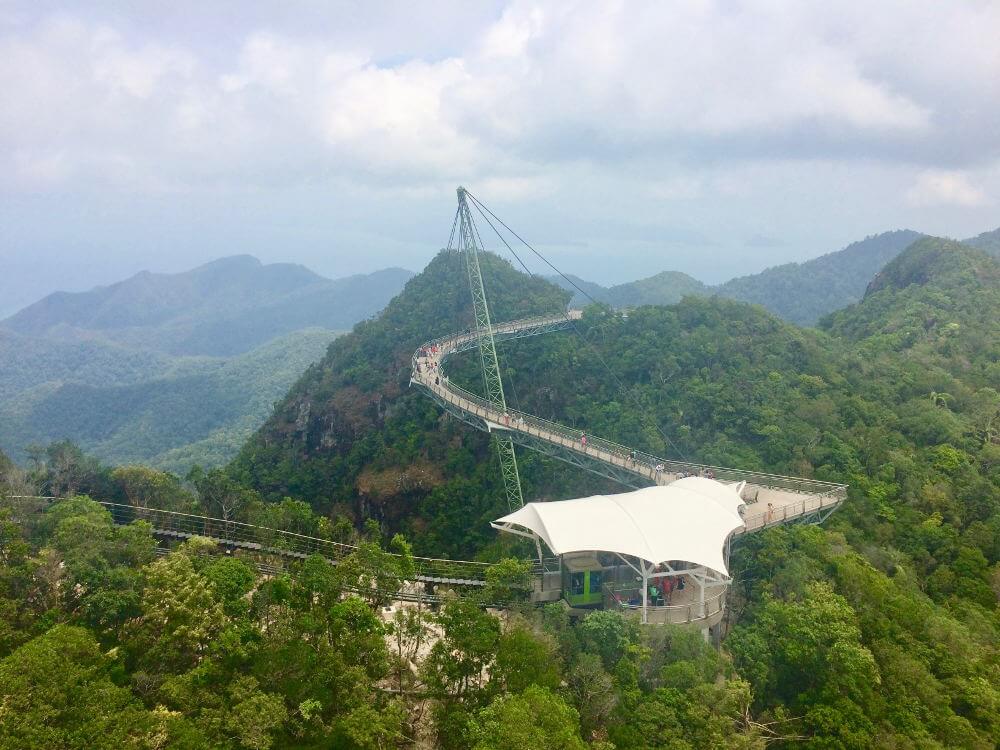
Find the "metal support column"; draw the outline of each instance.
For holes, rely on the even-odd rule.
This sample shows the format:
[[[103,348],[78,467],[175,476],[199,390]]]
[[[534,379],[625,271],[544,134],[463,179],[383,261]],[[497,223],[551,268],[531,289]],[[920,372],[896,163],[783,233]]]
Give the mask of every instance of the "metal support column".
[[[478,239],[464,188],[460,186],[457,191],[459,223],[458,248],[464,254],[473,302],[486,397],[500,413],[505,413],[507,408],[500,374],[496,348],[478,254]],[[493,433],[498,452],[508,506],[512,510],[522,507],[524,503],[514,447],[510,435]]]

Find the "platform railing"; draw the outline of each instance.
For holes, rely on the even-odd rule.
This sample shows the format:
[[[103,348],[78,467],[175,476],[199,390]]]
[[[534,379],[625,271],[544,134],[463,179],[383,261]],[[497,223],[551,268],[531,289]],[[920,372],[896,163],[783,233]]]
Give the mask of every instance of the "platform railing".
[[[828,510],[840,504],[843,498],[838,495],[823,495],[819,496],[808,497],[796,502],[775,507],[766,511],[747,515],[743,518],[744,528],[735,530],[734,534],[748,533],[774,525],[778,525],[794,519]]]
[[[696,623],[712,618],[723,610],[725,605],[726,589],[707,597],[704,601],[695,601],[678,604],[667,604],[656,606],[646,604],[646,624],[679,624]],[[607,584],[604,588],[604,604],[606,609],[613,609],[641,617],[642,611],[642,603],[635,603],[637,598],[641,600],[641,590],[633,586],[622,586]],[[623,596],[635,592],[637,596]]]

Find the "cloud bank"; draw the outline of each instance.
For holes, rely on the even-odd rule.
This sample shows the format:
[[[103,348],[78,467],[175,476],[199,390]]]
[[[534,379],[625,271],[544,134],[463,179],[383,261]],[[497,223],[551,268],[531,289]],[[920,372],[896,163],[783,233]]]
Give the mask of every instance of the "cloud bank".
[[[388,64],[315,34],[295,38],[262,28],[248,33],[221,59],[177,39],[158,39],[154,28],[124,30],[108,23],[66,14],[45,15],[8,28],[0,39],[0,82],[6,98],[0,116],[7,188],[31,190],[78,180],[97,180],[134,189],[165,189],[209,183],[284,182],[338,175],[362,182],[434,187],[463,178],[531,181],[556,164],[580,161],[606,165],[653,158],[700,165],[726,159],[869,159],[959,171],[1000,157],[996,123],[1000,117],[1000,60],[993,35],[1000,29],[1000,5],[982,3],[838,4],[834,7],[797,3],[513,3],[483,28],[471,29],[461,53],[435,60],[433,50]]]
[[[700,237],[731,251],[734,268],[786,259],[812,225],[819,246],[799,250],[806,256],[834,249],[861,229],[879,230],[904,221],[927,231],[979,231],[1000,197],[1000,4],[981,2],[804,3],[800,2],[512,2],[492,7],[457,3],[377,5],[294,3],[278,11],[271,4],[199,5],[181,0],[156,13],[98,1],[85,11],[42,0],[0,14],[0,191],[38,212],[103,201],[162,200],[188,205],[220,196],[253,215],[263,193],[275,196],[273,211],[296,190],[349,208],[355,235],[330,230],[333,240],[370,242],[372,259],[388,258],[413,221],[385,222],[385,196],[408,201],[411,214],[449,198],[460,181],[518,213],[542,198],[562,226],[532,220],[535,237],[559,236],[562,248],[590,246],[633,256],[661,238]],[[60,240],[50,227],[33,226],[29,210],[5,254]],[[75,214],[74,233],[91,226]],[[869,207],[881,200],[883,225]],[[644,215],[630,224],[629,209]]]

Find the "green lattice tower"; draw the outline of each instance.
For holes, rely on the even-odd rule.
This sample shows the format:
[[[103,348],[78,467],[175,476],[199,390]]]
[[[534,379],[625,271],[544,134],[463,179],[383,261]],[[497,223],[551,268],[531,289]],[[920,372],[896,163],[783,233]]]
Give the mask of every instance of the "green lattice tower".
[[[504,414],[507,408],[500,373],[494,337],[479,259],[479,247],[478,236],[467,201],[465,188],[458,187],[458,249],[464,253],[472,296],[478,335],[478,345],[483,373],[486,397],[499,413]],[[513,510],[522,507],[524,503],[514,446],[510,437],[501,430],[492,432],[498,451],[508,505]]]

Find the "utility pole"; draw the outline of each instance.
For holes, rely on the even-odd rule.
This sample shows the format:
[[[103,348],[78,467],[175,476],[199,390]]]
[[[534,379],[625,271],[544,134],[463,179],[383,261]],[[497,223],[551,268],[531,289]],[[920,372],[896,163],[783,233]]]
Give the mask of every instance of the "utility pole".
[[[464,187],[459,187],[457,191],[459,220],[458,249],[464,254],[472,296],[478,335],[478,344],[487,399],[500,414],[506,414],[506,403],[500,373],[494,337],[479,259],[478,233],[473,222]],[[514,446],[511,437],[502,431],[494,431],[493,436],[498,451],[508,505],[511,510],[522,507],[524,503]]]

